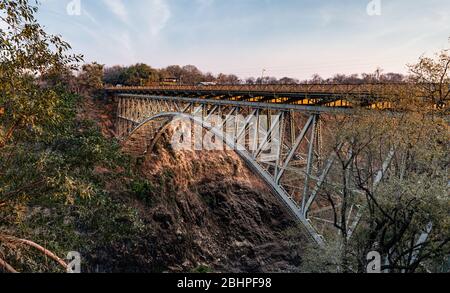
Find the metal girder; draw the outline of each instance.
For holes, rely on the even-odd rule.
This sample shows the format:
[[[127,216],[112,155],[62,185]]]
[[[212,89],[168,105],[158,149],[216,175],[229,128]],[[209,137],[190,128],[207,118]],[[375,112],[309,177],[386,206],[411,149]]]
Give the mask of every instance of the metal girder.
[[[206,116],[205,121],[208,121],[216,111],[217,109],[218,111],[219,105],[218,107],[217,105],[213,107],[210,111],[210,113]]]
[[[283,112],[281,113],[280,122],[281,130],[279,139],[281,140],[277,143],[277,158],[275,166],[274,177],[275,178],[277,178],[279,171],[279,167],[281,159],[283,146],[284,131],[285,113]]]
[[[186,103],[201,104],[220,105],[225,106],[248,107],[255,109],[270,109],[282,111],[294,110],[297,111],[317,113],[351,113],[351,109],[342,108],[338,108],[315,106],[306,106],[291,104],[275,104],[271,103],[249,102],[240,101],[218,100],[207,99],[191,98],[178,97],[160,96],[143,95],[129,94],[120,94],[119,97],[126,97],[136,99],[150,98],[154,100],[160,100],[177,101]]]
[[[334,163],[335,159],[336,159],[334,155],[332,155],[327,164],[322,174],[317,182],[315,187],[308,199],[303,209],[304,214],[306,218],[312,204],[316,198],[318,193],[326,178]]]
[[[269,130],[264,138],[262,143],[259,147],[255,153],[254,158],[257,159],[263,150],[267,145],[269,143],[269,139],[272,133],[273,133],[277,126],[279,126],[280,118],[282,116],[277,116],[276,121],[274,124],[272,120],[272,122]]]
[[[254,116],[258,110],[255,109],[248,117],[244,123],[244,124],[241,130],[237,135],[236,138],[236,143],[238,143],[239,139],[244,135],[247,128]]]
[[[309,142],[309,146],[307,163],[306,176],[305,175],[304,189],[301,208],[303,213],[304,213],[306,204],[307,194],[309,190],[308,183],[309,185],[309,177],[311,173],[312,164],[313,160],[314,144],[316,132],[315,133],[317,119],[317,115],[313,115],[313,120],[312,124],[311,137]]]
[[[293,158],[296,152],[304,138],[307,132],[311,126],[314,120],[314,116],[311,116],[308,120],[302,131],[298,137],[297,138],[289,154],[283,164],[283,166],[280,171],[276,179],[276,182],[279,183],[286,169]]]

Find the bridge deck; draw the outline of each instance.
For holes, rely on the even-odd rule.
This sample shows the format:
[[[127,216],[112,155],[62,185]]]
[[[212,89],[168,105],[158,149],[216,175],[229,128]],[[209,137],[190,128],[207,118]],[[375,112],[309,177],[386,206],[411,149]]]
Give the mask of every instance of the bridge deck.
[[[403,85],[385,85],[375,84],[353,85],[307,85],[227,85],[205,86],[162,86],[140,87],[110,87],[105,89],[106,93],[113,94],[126,94],[194,98],[242,102],[293,105],[342,108],[350,108],[356,105],[364,107],[385,109],[392,107],[386,93],[392,93],[394,89],[405,86]]]

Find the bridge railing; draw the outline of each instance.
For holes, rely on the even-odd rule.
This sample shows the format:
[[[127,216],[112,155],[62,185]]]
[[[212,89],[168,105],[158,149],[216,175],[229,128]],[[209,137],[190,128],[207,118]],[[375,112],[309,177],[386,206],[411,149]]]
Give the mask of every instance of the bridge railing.
[[[104,92],[112,94],[144,94],[178,96],[220,97],[225,96],[225,100],[239,101],[241,100],[261,102],[257,97],[265,97],[262,101],[267,103],[286,104],[317,105],[331,107],[349,107],[360,106],[372,109],[387,109],[396,108],[401,109],[415,101],[419,101],[425,107],[432,109],[448,108],[448,103],[442,104],[435,103],[424,85],[419,84],[401,83],[392,84],[387,82],[386,84],[318,84],[262,85],[173,85],[137,86],[106,87]]]
[[[105,89],[110,91],[143,90],[168,91],[188,91],[192,92],[199,91],[224,92],[257,92],[280,93],[312,93],[359,94],[379,92],[383,92],[388,88],[394,88],[398,89],[405,88],[407,84],[292,84],[284,85],[280,84],[274,85],[269,84],[265,85],[184,85],[165,85],[121,87],[106,87]]]

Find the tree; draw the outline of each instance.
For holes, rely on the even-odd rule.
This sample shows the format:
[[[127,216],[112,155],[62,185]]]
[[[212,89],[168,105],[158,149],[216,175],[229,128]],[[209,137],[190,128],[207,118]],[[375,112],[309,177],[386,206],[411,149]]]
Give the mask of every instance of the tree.
[[[194,85],[199,83],[203,81],[203,74],[198,68],[193,65],[187,65],[182,67],[182,75],[181,77],[182,83],[190,85]]]
[[[68,67],[61,68],[52,68],[39,77],[38,82],[44,87],[52,88],[56,89],[57,88],[61,88],[68,91],[77,91],[77,86],[76,81],[74,73],[72,69]]]
[[[183,70],[180,66],[176,65],[171,65],[162,70],[162,73],[164,77],[171,78],[175,78],[179,80],[181,80],[181,79],[183,75]]]
[[[450,200],[448,192],[448,167],[450,163],[450,156],[447,151],[450,146],[450,136],[449,127],[444,117],[439,118],[431,116],[425,111],[398,113],[359,110],[351,115],[343,117],[336,117],[335,125],[330,131],[333,135],[333,142],[328,144],[324,153],[334,153],[336,160],[323,191],[322,197],[331,204],[334,230],[339,233],[327,233],[328,239],[326,246],[313,254],[327,255],[327,259],[310,259],[311,253],[307,252],[304,270],[318,272],[365,272],[368,264],[367,255],[372,251],[378,251],[383,258],[382,270],[394,273],[408,273],[433,271],[435,265],[450,256]]]
[[[78,198],[86,198],[95,195],[96,187],[92,173],[95,166],[99,164],[114,165],[114,160],[108,158],[107,148],[112,144],[101,139],[93,128],[85,121],[76,119],[76,113],[78,97],[59,85],[64,85],[66,79],[82,60],[81,56],[69,54],[70,46],[59,37],[47,34],[35,19],[36,7],[32,6],[25,0],[0,0],[0,20],[7,27],[0,30],[0,87],[2,91],[0,103],[4,110],[0,117],[0,197],[0,271],[15,272],[22,259],[30,259],[26,246],[53,260],[62,268],[66,269],[66,264],[53,253],[30,240],[21,239],[20,235],[11,235],[20,229],[10,229],[19,226],[31,201],[57,199],[67,203],[72,203]],[[84,67],[86,85],[100,85],[97,73],[101,66],[93,65]]]
[[[339,232],[333,236],[326,251],[334,251],[336,245],[341,248],[337,262],[330,266],[345,272],[365,272],[367,264],[366,257],[370,251],[379,251],[383,257],[382,269],[391,272],[407,272],[428,271],[433,268],[433,264],[450,255],[450,203],[448,191],[448,176],[450,137],[449,127],[445,115],[431,115],[426,108],[421,105],[401,112],[395,111],[378,111],[359,109],[351,115],[336,117],[335,125],[330,131],[333,135],[333,141],[325,153],[334,153],[336,160],[335,168],[327,181],[336,183],[326,185],[323,195],[331,204],[334,226]],[[407,91],[398,97],[398,92],[392,92],[393,99],[405,99],[411,92]],[[408,88],[415,88],[413,83]]]
[[[352,115],[336,116],[332,130],[333,138],[324,152],[334,154],[336,161],[323,192],[323,197],[331,204],[334,228],[340,232],[330,234],[328,244],[318,253],[329,256],[328,261],[321,259],[316,262],[319,271],[365,272],[368,264],[367,256],[370,251],[378,251],[382,256],[382,270],[394,273],[406,273],[439,271],[439,264],[450,256],[450,197],[448,191],[448,167],[450,163],[450,130],[445,110],[448,82],[447,78],[449,62],[445,52],[432,59],[422,57],[418,64],[410,65],[412,76],[409,80],[398,74],[382,74],[380,69],[373,74],[362,75],[364,82],[386,83],[384,93],[396,106],[395,111],[388,110],[380,111],[357,109]],[[305,269],[311,271],[314,259],[307,259]],[[399,89],[388,84],[400,82],[408,85]]]
[[[381,81],[384,83],[403,83],[406,81],[406,77],[404,75],[397,73],[386,73],[388,74],[383,74],[381,77]]]
[[[36,84],[35,77],[47,74],[52,71],[68,67],[74,69],[73,62],[81,61],[81,56],[67,55],[66,51],[70,48],[69,44],[63,41],[57,36],[48,35],[35,20],[34,15],[36,8],[29,5],[26,0],[11,1],[1,0],[0,5],[1,14],[0,19],[8,27],[0,31],[1,42],[0,47],[1,56],[0,69],[0,81],[2,92],[0,103],[4,107],[5,113],[1,118],[0,150],[17,138],[37,134],[42,130],[44,124],[57,121],[61,118],[54,110],[60,102],[53,88],[43,87]],[[50,46],[54,47],[53,51]]]
[[[162,77],[170,77],[170,73],[164,69],[159,71],[153,68],[148,65],[141,63],[140,63],[126,67],[118,66],[108,67],[103,70],[103,81],[105,84],[112,85],[141,86],[150,85],[159,82]]]
[[[206,82],[215,82],[216,80],[216,79],[212,73],[211,72],[207,72],[204,76],[203,80]]]
[[[219,84],[233,85],[238,84],[240,83],[240,79],[235,75],[233,75],[221,74],[223,73],[219,74],[216,80]]]
[[[343,74],[336,74],[334,77],[327,80],[327,83],[336,84],[358,84],[362,83],[362,80],[360,79],[358,74],[347,75]]]
[[[278,83],[278,79],[275,77],[265,76],[267,77],[260,77],[256,79],[256,84],[267,84],[271,85],[276,84]]]
[[[318,74],[314,74],[311,78],[312,79],[308,82],[311,84],[320,84],[324,83],[324,79],[319,75]]]
[[[104,71],[103,73],[104,66],[95,62],[90,64],[86,64],[82,66],[82,70],[78,77],[77,81],[80,89],[81,93],[89,95],[93,94],[97,91],[103,89],[103,77]]]
[[[442,109],[446,107],[450,99],[450,55],[448,54],[449,50],[443,50],[433,58],[422,56],[417,64],[409,65],[410,72],[412,73],[411,79],[415,84],[419,85],[421,90],[418,94],[424,95],[427,100]]]
[[[124,85],[131,86],[144,86],[152,83],[153,82],[159,82],[160,78],[158,72],[149,66],[143,63],[139,63],[131,66],[126,69],[123,74],[122,79]]]
[[[0,21],[6,26],[0,30],[0,55],[0,83],[2,91],[0,102],[5,112],[0,117],[0,157],[2,168],[0,172],[0,209],[11,208],[21,200],[26,191],[35,189],[43,183],[43,179],[35,181],[12,171],[26,166],[22,165],[12,165],[17,162],[15,158],[24,156],[24,149],[20,147],[23,142],[36,140],[47,130],[51,130],[64,119],[64,115],[57,111],[64,102],[60,98],[54,88],[41,85],[36,81],[37,77],[49,76],[67,68],[75,69],[74,62],[81,61],[81,56],[65,54],[70,48],[69,44],[61,40],[58,36],[48,35],[37,22],[34,17],[37,8],[29,5],[26,0],[0,0]],[[44,252],[40,246],[30,242],[5,235],[0,230],[0,243],[9,243],[14,242],[32,246]],[[2,259],[0,253],[0,267],[10,271],[14,269]],[[46,253],[49,257],[54,258],[54,254]]]
[[[299,80],[297,79],[286,77],[281,78],[278,82],[280,84],[298,84],[299,82]]]
[[[251,78],[247,78],[245,82],[245,83],[249,85],[253,85],[256,84],[256,79],[253,77],[249,77]]]
[[[114,66],[112,67],[108,67],[104,69],[103,77],[103,81],[105,84],[114,86],[118,85],[122,85],[125,83],[124,76],[126,69],[125,67],[119,66]]]

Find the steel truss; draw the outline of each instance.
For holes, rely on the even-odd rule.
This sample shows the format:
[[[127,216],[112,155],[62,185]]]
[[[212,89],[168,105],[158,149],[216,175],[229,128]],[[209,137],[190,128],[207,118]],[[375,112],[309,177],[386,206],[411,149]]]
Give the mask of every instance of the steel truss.
[[[288,210],[303,226],[318,245],[323,245],[325,241],[325,234],[333,228],[333,210],[340,207],[333,206],[321,192],[325,184],[333,185],[331,177],[336,159],[333,152],[326,153],[323,148],[325,116],[330,109],[325,110],[319,107],[304,107],[296,105],[267,104],[219,100],[124,94],[116,95],[117,109],[117,135],[122,138],[126,151],[139,157],[152,150],[164,129],[174,120],[187,119],[224,142],[227,146],[235,151],[268,185]],[[350,213],[349,223],[358,222],[364,206],[356,202]],[[236,115],[241,115],[247,119],[234,124],[235,130],[228,136],[222,131]],[[211,120],[213,116],[221,117],[222,125],[214,125]],[[249,139],[253,131],[259,139]],[[267,145],[276,146],[276,149],[270,148],[270,154],[267,150]]]

